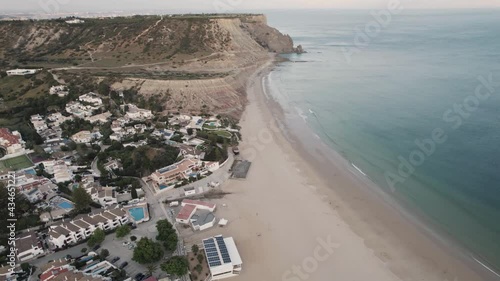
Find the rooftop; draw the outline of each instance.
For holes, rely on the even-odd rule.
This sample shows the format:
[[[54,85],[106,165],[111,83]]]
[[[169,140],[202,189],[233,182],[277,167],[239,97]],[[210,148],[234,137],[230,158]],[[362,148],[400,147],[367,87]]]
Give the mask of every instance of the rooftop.
[[[212,209],[216,207],[216,204],[211,203],[198,200],[196,200],[184,199],[182,202],[183,206],[185,204],[195,205],[204,206]]]
[[[212,268],[227,264],[237,265],[241,265],[242,261],[234,241],[232,237],[224,238],[220,235],[214,237],[203,240],[204,249],[209,266],[212,271]]]
[[[26,233],[19,234],[16,240],[16,244],[18,248],[19,253],[21,253],[28,250],[32,248],[33,245],[38,245],[38,239],[36,235],[33,231],[30,231]]]
[[[183,206],[177,216],[176,219],[187,220],[190,218],[196,209],[196,207],[195,205],[187,204],[188,205]]]

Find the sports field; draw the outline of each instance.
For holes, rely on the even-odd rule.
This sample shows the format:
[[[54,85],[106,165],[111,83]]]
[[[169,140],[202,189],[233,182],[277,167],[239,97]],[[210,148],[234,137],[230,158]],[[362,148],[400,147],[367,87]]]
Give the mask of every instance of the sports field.
[[[16,157],[0,161],[0,170],[6,169],[19,170],[31,167],[34,165],[30,159],[26,155],[22,155]]]

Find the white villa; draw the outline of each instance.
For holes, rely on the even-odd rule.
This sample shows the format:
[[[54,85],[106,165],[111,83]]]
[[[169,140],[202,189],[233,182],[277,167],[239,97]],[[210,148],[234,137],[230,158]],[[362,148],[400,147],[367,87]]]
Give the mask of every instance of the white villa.
[[[120,106],[124,109],[127,108],[127,112],[126,112],[125,116],[132,120],[142,120],[149,119],[153,117],[152,111],[150,110],[142,109],[133,104],[128,104]]]
[[[176,222],[183,224],[190,224],[196,230],[202,230],[207,229],[215,225],[215,217],[213,214],[217,205],[215,204],[197,200],[184,199],[181,204],[182,207],[176,217]]]
[[[77,133],[70,137],[75,143],[89,143],[93,141],[101,138],[102,136],[99,132],[81,131]]]
[[[18,261],[24,262],[25,261],[30,260],[44,253],[43,249],[40,242],[37,237],[37,235],[32,231],[27,232],[19,234],[16,238],[16,244],[18,252],[17,253],[17,257]]]
[[[58,85],[60,86],[52,86],[49,91],[49,94],[52,95],[56,95],[60,97],[63,97],[69,94],[68,88],[67,87],[63,85]]]
[[[103,113],[95,115],[88,117],[85,118],[85,120],[86,120],[93,124],[98,123],[104,123],[108,122],[109,118],[113,115],[109,112],[104,112],[106,113]]]
[[[94,106],[100,106],[103,104],[102,99],[98,97],[98,95],[92,92],[90,92],[90,93],[79,96],[79,101],[88,103],[93,105]]]

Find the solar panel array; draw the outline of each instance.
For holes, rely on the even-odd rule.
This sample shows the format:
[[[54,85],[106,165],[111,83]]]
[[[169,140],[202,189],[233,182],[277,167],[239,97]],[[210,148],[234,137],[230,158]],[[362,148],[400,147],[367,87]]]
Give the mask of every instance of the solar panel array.
[[[207,257],[208,262],[210,267],[218,266],[222,265],[222,262],[225,264],[228,263],[232,263],[225,243],[222,236],[217,236],[217,237],[204,240],[203,241],[204,246]],[[223,259],[221,263],[221,258]]]
[[[231,263],[231,260],[225,243],[222,236],[218,236],[216,237],[215,237],[224,263]]]
[[[210,267],[218,266],[222,265],[221,264],[219,253],[215,244],[214,238],[210,238],[203,241],[204,246],[207,257],[208,262]]]

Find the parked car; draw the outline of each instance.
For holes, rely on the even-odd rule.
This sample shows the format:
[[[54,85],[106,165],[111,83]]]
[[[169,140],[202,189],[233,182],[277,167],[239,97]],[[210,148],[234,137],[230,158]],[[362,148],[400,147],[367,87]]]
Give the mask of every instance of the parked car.
[[[100,245],[95,245],[92,249],[92,251],[95,251],[99,249],[100,247]]]
[[[122,269],[128,265],[128,262],[124,262],[118,267],[121,269]]]
[[[114,257],[111,261],[111,263],[114,263],[118,261],[119,259],[120,261],[120,257],[116,256],[118,257]]]
[[[122,243],[123,246],[127,246],[131,243],[129,241],[125,241]]]
[[[139,274],[136,274],[134,279],[137,281],[139,281],[143,279],[143,277],[144,277],[146,276],[142,273],[137,273]]]

